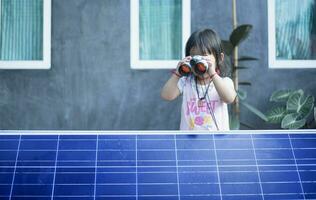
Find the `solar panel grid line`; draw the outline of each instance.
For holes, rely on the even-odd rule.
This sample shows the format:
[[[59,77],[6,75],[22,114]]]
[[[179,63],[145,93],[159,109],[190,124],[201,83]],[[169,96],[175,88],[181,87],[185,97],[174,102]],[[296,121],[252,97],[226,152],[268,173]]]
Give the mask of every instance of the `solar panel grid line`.
[[[138,183],[139,185],[138,180],[138,135],[136,135],[135,138],[135,155],[136,163],[135,161],[136,169],[135,167],[136,174],[135,179],[136,185],[135,190],[136,190],[135,194],[136,196],[136,200],[138,200],[138,195],[139,197],[138,190]]]
[[[177,181],[177,186],[178,196],[178,200],[180,200],[181,193],[180,192],[180,186],[179,177],[178,162],[178,155],[177,144],[176,135],[174,135],[174,139],[175,151],[176,165]]]
[[[99,144],[99,135],[95,136],[97,137],[96,146],[95,157],[96,157],[95,161],[95,165],[94,178],[94,190],[93,194],[94,200],[96,199],[96,189],[97,181],[98,165],[98,160]]]
[[[243,182],[229,182],[221,183],[223,185],[227,184],[228,185],[250,184],[257,184],[261,183],[263,184],[268,183],[266,184],[275,183],[301,183],[298,181],[276,181],[250,182],[245,181]],[[185,183],[181,183],[181,185],[193,185],[206,184],[210,185],[213,184],[215,185],[220,184],[217,182],[189,182]],[[178,184],[178,182],[172,182],[168,183],[138,183],[138,185],[165,185]],[[97,185],[136,185],[136,183],[100,183]],[[64,184],[54,184],[55,185],[60,185],[58,186],[65,185],[95,185],[91,183],[66,183]],[[42,186],[49,185],[53,185],[53,184],[37,183],[38,184],[32,183],[25,183],[21,184],[14,184],[17,185],[26,185],[24,186],[31,185],[44,185]],[[316,183],[316,181],[302,181],[302,183]],[[9,185],[7,184],[0,184],[1,185]]]
[[[295,172],[298,170],[262,170],[259,172]],[[89,172],[60,172],[60,174],[92,174]],[[133,172],[98,172],[99,174],[116,173],[135,173]],[[196,173],[213,173],[218,171],[193,171]],[[244,171],[236,170],[235,172],[241,173],[246,172],[257,172],[256,170],[252,171],[250,170]],[[302,172],[316,172],[316,170],[300,170],[300,169],[297,171]],[[22,172],[25,174],[36,174],[41,172]],[[140,174],[153,173],[159,173],[157,172],[151,171],[153,172],[148,171],[150,172],[139,172]],[[192,173],[192,171],[182,171],[178,173],[181,173],[183,174],[188,173]],[[163,172],[158,172],[161,173],[171,173],[171,171],[165,171]],[[8,174],[8,172],[0,172],[0,174]],[[54,172],[45,172],[48,174],[54,174]],[[221,171],[223,173],[230,172],[232,171]],[[53,168],[52,166],[51,168]]]
[[[56,179],[57,163],[58,157],[59,141],[60,135],[58,135],[57,138],[56,153],[55,162],[53,176],[54,174],[53,179],[52,188],[51,199],[52,200],[53,200],[54,196],[55,181]]]
[[[220,196],[219,194],[194,194],[190,195],[182,195],[182,197],[213,197]],[[259,196],[256,194],[224,194],[221,196],[225,197],[231,197],[238,196],[236,197],[245,196]],[[139,197],[178,197],[178,195],[139,195]],[[274,193],[272,194],[264,194],[267,196],[278,196],[291,195],[295,195],[298,193]],[[135,197],[135,195],[99,195],[99,197]],[[76,196],[70,195],[72,196],[64,195],[59,195],[54,197],[92,197],[92,195],[86,195]],[[38,196],[28,196],[31,197],[40,197]],[[291,200],[296,200],[292,198],[291,198]],[[49,197],[47,196],[41,196],[44,197]],[[310,194],[314,194],[316,193],[312,193]],[[282,199],[284,200],[283,197]],[[23,197],[25,197],[24,195]]]
[[[41,151],[54,152],[57,150],[51,149],[41,149],[33,150],[27,149],[29,150],[23,150],[23,152],[32,152]],[[150,151],[159,151],[157,152],[166,151],[172,151],[172,149],[143,149],[139,151],[141,151],[145,152]],[[259,148],[256,150],[291,150],[291,148]],[[205,151],[212,150],[214,149],[177,149],[180,151]],[[252,149],[218,149],[216,150],[223,151],[248,151]],[[117,151],[125,151],[130,152],[128,151],[134,152],[134,150],[120,150],[111,149],[107,150],[100,150],[101,152],[104,151],[110,152],[112,151],[116,152]],[[315,150],[316,148],[293,148],[293,150]],[[75,149],[77,150],[61,150],[61,152],[82,152],[82,150],[81,150]],[[83,151],[87,152],[95,152],[95,150],[89,149]],[[2,149],[1,151],[12,151],[9,149]]]
[[[218,184],[220,199],[221,200],[223,200],[222,193],[221,185],[220,176],[219,170],[217,157],[216,144],[214,135],[212,135],[213,146],[214,148],[214,153],[216,165],[217,176]]]
[[[234,185],[243,184],[250,184],[263,183],[261,184],[270,183],[300,183],[300,181],[261,181],[263,182],[255,181],[241,181],[239,182],[229,182],[221,183],[222,185],[229,184],[236,184]],[[65,183],[55,184],[54,185],[90,185],[94,185],[94,183],[78,183],[73,182],[69,183]],[[217,182],[189,182],[185,183],[180,183],[183,185],[192,185],[204,183],[207,184],[220,184]],[[167,185],[174,184],[178,184],[178,182],[169,182],[167,183],[138,183],[138,185],[153,185],[162,184]],[[97,185],[136,185],[136,183],[100,183]],[[14,185],[53,185],[54,184],[52,184],[38,183],[21,183],[17,184]],[[302,181],[302,183],[316,183],[316,181]],[[9,185],[7,184],[0,184],[1,185]]]
[[[298,177],[300,184],[301,189],[303,196],[304,200],[306,199],[302,183],[299,171],[298,170],[298,166],[296,161],[296,157],[293,149],[293,146],[290,135],[288,134],[289,141],[292,149],[292,153],[294,160],[298,176]]]
[[[21,142],[21,136],[20,134],[19,139],[17,150],[15,162],[13,174],[12,178],[12,182],[9,196],[9,200],[11,200],[13,191],[15,176],[16,172],[16,168],[18,159],[20,146]]]
[[[27,168],[40,168],[38,169],[45,168],[50,169],[50,168],[54,169],[56,167],[52,166],[37,166],[34,165],[30,166],[16,166],[18,167],[10,166],[3,166],[0,168],[5,168],[3,167],[16,169]],[[69,168],[73,169],[88,168],[94,168],[92,169],[96,168],[92,166],[60,166],[56,168],[59,169],[65,169]],[[283,167],[281,166],[287,167],[296,166],[295,164],[281,164],[277,165],[277,164],[272,165],[266,164],[261,164],[258,166],[265,167],[271,167],[276,166]],[[181,166],[181,165],[178,167],[183,168],[189,168],[194,167],[198,168],[211,167],[216,167],[216,165],[193,165]],[[171,165],[162,166],[158,165],[152,165],[148,166],[138,166],[137,168],[142,168],[140,169],[157,167],[162,168],[166,168],[175,167]],[[242,166],[245,167],[256,167],[255,163],[254,165],[221,165],[222,168],[226,168],[233,167],[237,168]],[[103,169],[110,168],[128,168],[132,167],[136,168],[135,166],[98,166],[98,168],[105,168]],[[316,166],[316,164],[298,164],[297,166]],[[314,170],[307,170],[310,171],[316,171]],[[138,172],[141,173],[147,173],[145,172]],[[147,172],[150,173],[155,173],[153,172]],[[294,171],[292,170],[287,170],[290,171]],[[304,171],[302,170],[297,170],[300,171]],[[204,172],[206,171],[202,171],[200,172]],[[250,172],[252,171],[248,171],[246,172]],[[107,172],[103,172],[101,173],[105,173]]]
[[[262,183],[260,174],[257,160],[256,152],[254,143],[253,139],[252,134],[250,134],[252,147],[253,149],[254,156],[256,165],[256,169],[259,181],[260,188],[260,192],[261,194],[262,200],[265,200],[263,193]]]
[[[100,160],[103,162],[120,162],[124,163],[125,162],[129,162],[133,160],[110,160],[112,161],[104,160]],[[267,158],[265,159],[257,159],[260,160],[265,160],[269,161],[278,160],[293,160],[294,162],[294,159],[290,159],[280,158],[276,159],[272,158],[271,159]],[[171,160],[139,160],[137,161],[146,162],[156,162],[169,161],[173,161]],[[236,160],[241,161],[248,161],[252,159],[223,159],[223,161],[232,161]],[[207,160],[209,159],[201,160],[191,160],[187,159],[189,160],[180,160],[183,161],[189,161],[187,162],[194,161],[216,161],[214,160]],[[65,160],[61,162],[74,162],[78,161],[85,162],[90,162],[90,161],[72,160]],[[295,159],[298,160],[316,160],[316,158],[298,158],[300,159]],[[39,162],[49,162],[51,161],[44,160],[40,160],[40,159],[36,161]],[[33,162],[33,160],[24,160],[20,162]],[[0,163],[10,161],[8,160],[2,160]],[[18,165],[17,167],[19,167]]]

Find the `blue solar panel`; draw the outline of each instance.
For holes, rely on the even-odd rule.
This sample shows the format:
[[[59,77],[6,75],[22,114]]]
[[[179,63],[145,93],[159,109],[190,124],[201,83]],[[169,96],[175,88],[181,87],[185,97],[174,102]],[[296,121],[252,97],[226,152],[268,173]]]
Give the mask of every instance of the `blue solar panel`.
[[[254,134],[215,134],[179,135],[172,134],[162,135],[146,135],[142,134],[128,135],[106,135],[102,134],[78,135],[0,135],[0,199],[67,199],[75,200],[79,199],[148,200],[158,199],[163,200],[234,200],[307,199],[316,199],[316,134],[270,134],[266,133]]]

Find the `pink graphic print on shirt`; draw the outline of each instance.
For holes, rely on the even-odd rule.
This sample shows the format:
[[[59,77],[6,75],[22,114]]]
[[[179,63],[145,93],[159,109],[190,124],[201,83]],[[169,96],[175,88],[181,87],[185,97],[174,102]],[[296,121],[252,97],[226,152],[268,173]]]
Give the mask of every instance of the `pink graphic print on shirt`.
[[[187,100],[186,116],[190,118],[190,122],[189,125],[192,130],[195,126],[196,125],[201,126],[205,126],[207,127],[211,126],[212,120],[210,114],[210,109],[214,112],[216,105],[218,102],[218,100],[211,100],[208,102],[207,103],[204,99],[201,106],[198,106],[196,98],[191,98],[188,102]]]
[[[195,115],[200,115],[200,113],[205,113],[210,114],[209,108],[211,108],[214,113],[215,106],[218,101],[219,100],[212,100],[209,102],[208,103],[204,100],[202,101],[202,105],[200,108],[197,104],[197,100],[196,98],[192,98],[188,101],[187,102],[187,106],[186,115],[194,114]]]

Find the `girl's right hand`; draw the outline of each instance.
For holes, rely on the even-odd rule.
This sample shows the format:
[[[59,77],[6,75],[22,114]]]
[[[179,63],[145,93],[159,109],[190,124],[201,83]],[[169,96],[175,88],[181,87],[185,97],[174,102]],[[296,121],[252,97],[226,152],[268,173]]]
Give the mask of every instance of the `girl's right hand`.
[[[189,63],[192,58],[191,56],[188,56],[184,58],[180,61],[179,62],[176,69],[177,74],[179,74],[179,77],[184,76],[182,75],[190,73],[191,69],[190,71],[190,64],[188,67],[184,68],[182,66],[181,70],[180,67],[186,63],[188,63]],[[186,64],[187,65],[189,64]]]
[[[188,56],[184,58],[178,62],[177,69],[177,71],[179,67],[183,64],[187,62],[191,62],[190,61],[192,58],[192,56]]]

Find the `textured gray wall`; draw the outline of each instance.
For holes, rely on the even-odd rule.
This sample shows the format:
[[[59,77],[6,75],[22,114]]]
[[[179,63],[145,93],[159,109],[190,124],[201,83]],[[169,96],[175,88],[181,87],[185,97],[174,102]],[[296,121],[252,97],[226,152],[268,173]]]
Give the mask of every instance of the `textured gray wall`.
[[[97,130],[163,130],[178,129],[180,117],[180,98],[173,102],[166,102],[160,99],[160,92],[161,88],[170,75],[168,70],[130,70],[130,23],[129,19],[130,7],[129,0],[53,0],[52,15],[52,70],[6,70],[0,71],[0,129],[47,129],[66,130],[70,129]],[[268,69],[267,24],[267,3],[263,0],[238,0],[238,23],[251,23],[254,27],[251,37],[240,47],[240,54],[249,55],[259,57],[260,61],[249,63],[252,69],[240,72],[240,79],[251,81],[253,86],[244,87],[249,94],[248,102],[264,111],[269,108],[268,99],[273,90],[285,88],[301,88],[316,96],[315,78],[316,69]],[[192,31],[201,28],[214,28],[222,38],[228,38],[231,28],[231,0],[192,0]],[[241,120],[259,129],[275,128],[266,124],[246,110],[242,110]]]

